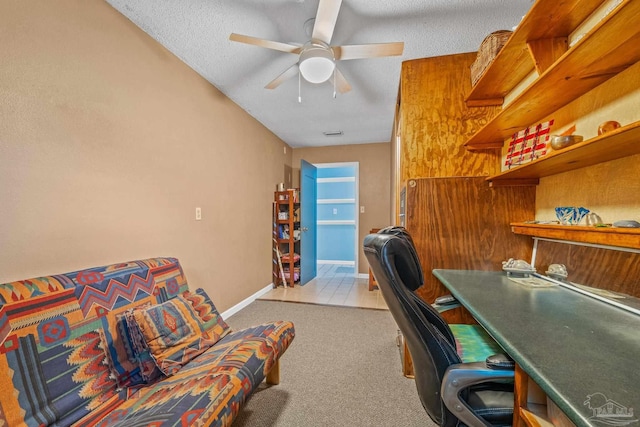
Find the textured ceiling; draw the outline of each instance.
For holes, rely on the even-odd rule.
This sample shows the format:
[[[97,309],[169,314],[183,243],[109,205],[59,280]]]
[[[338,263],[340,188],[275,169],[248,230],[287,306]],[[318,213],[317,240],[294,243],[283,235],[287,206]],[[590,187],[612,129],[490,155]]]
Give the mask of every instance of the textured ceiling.
[[[302,44],[309,39],[304,27],[304,22],[315,16],[319,0],[107,0],[110,4],[187,64],[293,148],[301,147],[383,142],[390,140],[402,61],[412,59],[476,51],[484,37],[492,31],[513,28],[531,6],[531,0],[343,0],[331,45],[362,44],[404,41],[404,55],[395,57],[339,61],[338,66],[352,87],[352,91],[334,98],[331,83],[315,85],[302,81],[301,89],[302,103],[298,103],[298,78],[290,79],[274,90],[263,89],[265,85],[298,60],[295,55],[229,41],[231,32],[294,44]],[[324,131],[343,131],[343,136],[324,137]]]

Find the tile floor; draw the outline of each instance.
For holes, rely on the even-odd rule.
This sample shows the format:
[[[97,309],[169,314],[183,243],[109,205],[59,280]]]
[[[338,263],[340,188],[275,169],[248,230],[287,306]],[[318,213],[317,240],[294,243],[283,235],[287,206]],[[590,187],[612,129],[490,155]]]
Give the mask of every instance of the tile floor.
[[[317,270],[317,277],[303,286],[297,286],[293,288],[278,287],[264,295],[259,299],[311,303],[329,305],[336,305],[389,310],[379,290],[368,291],[368,279],[358,278],[354,276],[354,268],[349,266],[328,264],[319,264]]]

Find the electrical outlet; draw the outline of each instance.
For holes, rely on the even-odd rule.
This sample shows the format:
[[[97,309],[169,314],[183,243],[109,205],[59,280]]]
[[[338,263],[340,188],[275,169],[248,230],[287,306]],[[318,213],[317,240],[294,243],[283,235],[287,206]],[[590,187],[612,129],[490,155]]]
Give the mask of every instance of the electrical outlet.
[[[283,148],[284,152],[285,155],[287,151],[286,146],[285,145]]]
[[[364,206],[360,206],[360,213],[365,213],[365,208]]]
[[[196,207],[195,210],[195,219],[199,221],[200,220],[202,219],[202,212],[200,207]]]
[[[337,215],[338,211],[337,208],[333,208],[333,215]]]

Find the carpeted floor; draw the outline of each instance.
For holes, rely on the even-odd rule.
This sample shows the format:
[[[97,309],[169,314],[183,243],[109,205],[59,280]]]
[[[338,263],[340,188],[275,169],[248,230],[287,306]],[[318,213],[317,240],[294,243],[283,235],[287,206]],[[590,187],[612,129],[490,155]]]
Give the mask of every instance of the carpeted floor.
[[[284,319],[294,321],[297,335],[280,362],[280,385],[268,387],[264,382],[244,406],[233,427],[270,426],[312,427],[317,426],[392,426],[396,427],[423,426],[435,426],[421,406],[413,380],[405,378],[401,373],[400,357],[395,341],[397,328],[389,311],[271,301],[256,301],[227,320],[232,328],[237,329],[272,320]]]

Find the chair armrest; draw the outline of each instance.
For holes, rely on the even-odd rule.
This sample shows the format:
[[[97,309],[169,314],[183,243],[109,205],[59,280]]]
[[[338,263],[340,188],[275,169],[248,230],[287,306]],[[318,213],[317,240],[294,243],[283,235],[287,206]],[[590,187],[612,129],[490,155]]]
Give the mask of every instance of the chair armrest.
[[[503,380],[514,380],[514,371],[503,369],[490,369],[485,362],[474,362],[472,363],[464,363],[451,365],[446,371],[442,382],[441,393],[443,402],[452,414],[456,417],[464,424],[470,427],[483,426],[491,426],[486,421],[474,413],[464,400],[460,396],[461,392],[471,386],[482,383]]]
[[[461,306],[460,302],[454,297],[451,295],[446,295],[436,298],[432,306],[435,309],[440,313],[456,308]]]
[[[515,368],[515,362],[512,358],[505,354],[495,354],[486,358],[486,364],[488,368],[492,369],[505,370],[509,370],[513,371]]]

